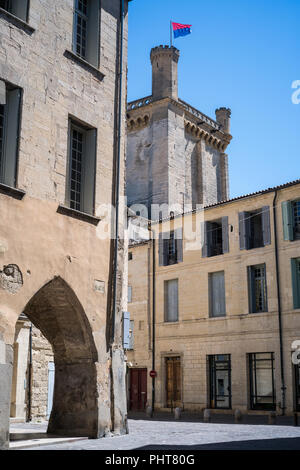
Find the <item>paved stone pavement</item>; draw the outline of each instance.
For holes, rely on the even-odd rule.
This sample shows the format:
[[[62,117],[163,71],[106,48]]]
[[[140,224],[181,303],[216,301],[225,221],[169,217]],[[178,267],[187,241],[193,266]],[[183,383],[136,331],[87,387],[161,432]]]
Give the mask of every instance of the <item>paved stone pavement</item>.
[[[191,422],[185,421],[162,421],[141,419],[137,420],[129,419],[128,423],[130,431],[129,435],[108,437],[96,440],[92,439],[44,446],[33,447],[29,450],[130,450],[134,449],[153,450],[180,449],[184,450],[205,449],[258,449],[262,450],[275,449],[279,450],[290,449],[300,450],[300,427],[273,425],[257,425]],[[46,428],[45,425],[38,425],[38,432]],[[34,425],[23,424],[23,429]]]

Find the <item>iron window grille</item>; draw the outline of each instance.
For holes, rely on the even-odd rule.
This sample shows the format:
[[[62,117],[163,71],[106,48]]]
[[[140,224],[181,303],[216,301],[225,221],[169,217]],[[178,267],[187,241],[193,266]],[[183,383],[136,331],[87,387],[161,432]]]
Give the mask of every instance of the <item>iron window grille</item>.
[[[250,391],[250,409],[255,410],[276,410],[275,385],[274,353],[250,353],[249,358]]]
[[[249,309],[250,313],[268,312],[267,299],[266,276],[266,269],[265,264],[261,264],[263,265],[250,266],[248,271],[249,281],[249,296],[250,304]]]
[[[231,409],[232,405],[231,388],[231,360],[230,355],[208,355],[209,379],[209,400],[210,408],[225,409]]]

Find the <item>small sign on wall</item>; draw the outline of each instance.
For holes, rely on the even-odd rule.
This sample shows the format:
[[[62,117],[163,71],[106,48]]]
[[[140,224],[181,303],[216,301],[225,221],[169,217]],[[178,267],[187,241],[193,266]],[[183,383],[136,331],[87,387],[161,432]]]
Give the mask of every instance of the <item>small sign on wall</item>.
[[[95,280],[94,281],[94,290],[100,293],[104,294],[105,292],[105,281]]]

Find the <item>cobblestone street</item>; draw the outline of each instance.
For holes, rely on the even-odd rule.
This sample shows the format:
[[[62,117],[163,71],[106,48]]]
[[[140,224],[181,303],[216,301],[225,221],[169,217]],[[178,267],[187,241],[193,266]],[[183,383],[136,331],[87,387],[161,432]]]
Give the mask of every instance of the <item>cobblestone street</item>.
[[[267,450],[271,449],[282,450],[289,449],[300,450],[300,427],[276,425],[251,424],[206,423],[191,421],[157,420],[129,419],[129,435],[116,436],[99,439],[80,440],[49,445],[40,445],[34,446],[34,440],[30,441],[30,450],[131,450],[135,449],[154,450],[165,450],[170,449],[183,450],[226,449],[230,450],[235,449],[239,450],[248,449]],[[35,425],[26,423],[11,426],[11,432],[31,430],[40,433],[46,430],[46,425]]]

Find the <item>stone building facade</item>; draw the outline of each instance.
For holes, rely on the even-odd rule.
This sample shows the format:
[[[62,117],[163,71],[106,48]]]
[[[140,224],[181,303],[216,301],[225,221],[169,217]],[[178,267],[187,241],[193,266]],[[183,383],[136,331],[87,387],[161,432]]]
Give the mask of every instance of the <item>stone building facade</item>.
[[[202,411],[208,407],[212,412],[233,413],[237,409],[249,414],[264,414],[273,411],[290,415],[300,410],[300,180],[282,186],[207,206],[202,210],[150,224],[155,240],[132,243],[129,249],[129,299],[128,308],[131,318],[132,340],[127,352],[128,362],[128,405],[130,410],[144,410],[147,404],[152,405],[153,389],[155,393],[155,409],[171,409],[178,406],[185,410]],[[172,234],[181,231],[184,240],[173,241]],[[154,369],[158,373],[155,379],[149,378],[149,372]]]
[[[114,205],[116,197],[116,165],[118,154],[118,132],[121,139],[120,180],[121,193],[124,186],[125,128],[118,129],[121,45],[123,44],[123,71],[127,62],[127,2],[122,16],[120,0],[68,0],[64,1],[12,0],[0,3],[0,238],[0,448],[8,447],[10,402],[13,371],[13,349],[18,319],[22,313],[38,329],[52,346],[55,365],[55,382],[53,404],[48,429],[51,433],[95,437],[104,436],[108,431],[126,432],[126,411],[124,357],[122,339],[122,283],[124,244],[120,241],[118,257],[119,268],[116,286],[116,297],[112,296],[114,269],[114,239],[101,236],[107,216],[102,214],[103,205]],[[19,341],[21,349],[29,338],[25,327]],[[14,392],[24,393],[24,384],[19,381]],[[125,118],[125,101],[121,104],[121,123]],[[124,222],[121,216],[119,226],[121,240]],[[123,79],[123,96],[125,100],[126,83]],[[120,37],[123,17],[124,37]],[[15,408],[13,413],[25,412]],[[111,298],[116,298],[115,309]],[[18,404],[12,395],[12,403]]]
[[[126,171],[126,189],[129,207],[136,204],[145,205],[149,218],[158,219],[157,210],[151,211],[151,205],[168,205],[164,211],[164,218],[172,211],[176,213],[187,212],[199,205],[205,205],[227,200],[229,195],[228,180],[228,158],[225,151],[231,139],[230,130],[230,110],[226,108],[216,109],[216,118],[212,119],[182,100],[178,96],[178,72],[179,50],[174,47],[161,46],[151,49],[152,77],[152,95],[129,103],[127,109],[128,137]]]

